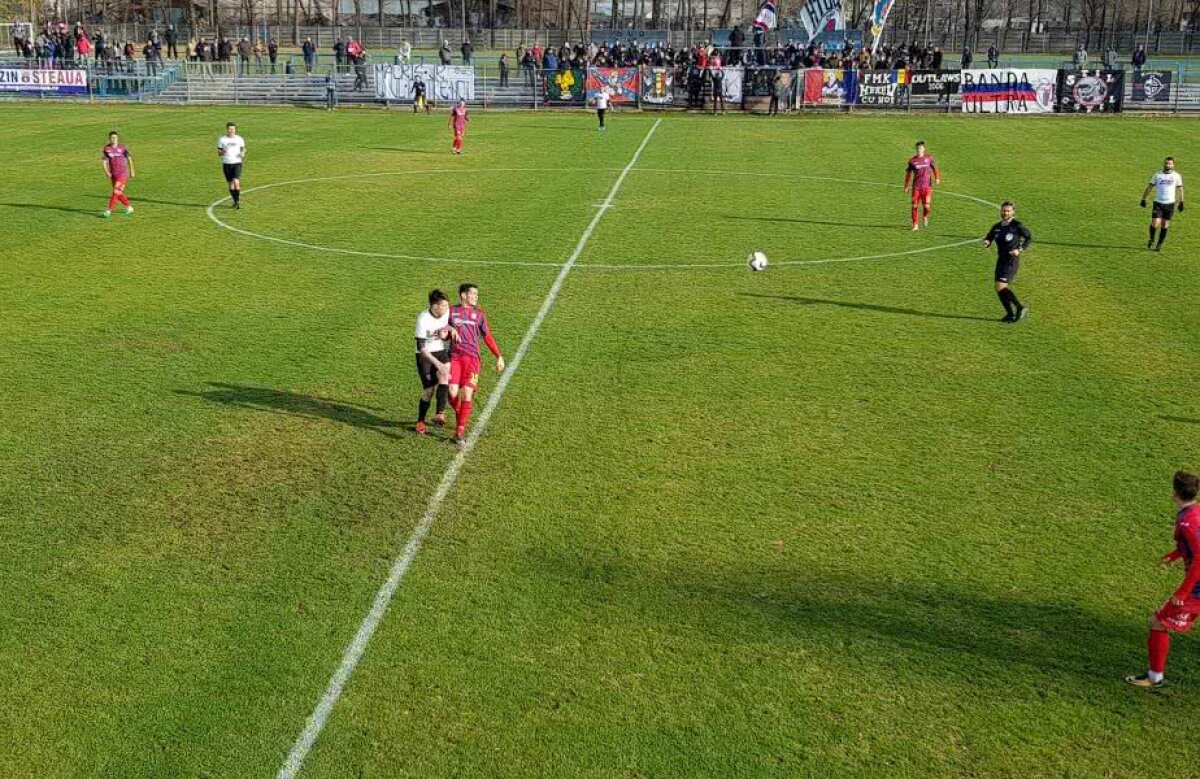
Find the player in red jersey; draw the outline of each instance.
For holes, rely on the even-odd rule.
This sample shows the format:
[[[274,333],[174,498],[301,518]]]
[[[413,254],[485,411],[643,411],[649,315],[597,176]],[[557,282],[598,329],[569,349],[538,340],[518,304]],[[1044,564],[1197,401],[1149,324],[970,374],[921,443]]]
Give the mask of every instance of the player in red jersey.
[[[128,179],[135,176],[133,161],[129,149],[120,143],[118,133],[114,130],[109,133],[108,142],[102,149],[102,163],[105,174],[112,183],[112,192],[106,209],[101,216],[109,218],[115,205],[119,202],[125,206],[125,215],[131,215],[134,211],[128,198],[124,193]]]
[[[455,441],[461,444],[471,414],[473,395],[478,388],[478,378],[481,370],[480,339],[484,342],[496,359],[496,372],[501,373],[505,368],[505,362],[491,333],[486,315],[478,305],[478,287],[471,283],[465,283],[459,286],[460,304],[450,307],[449,326],[454,335],[451,340],[449,389],[450,403],[456,414],[456,426]]]
[[[908,160],[905,176],[905,192],[912,192],[911,218],[913,231],[917,231],[920,226],[918,222],[919,208],[923,206],[923,224],[928,228],[933,188],[933,183],[941,184],[940,172],[933,158],[927,154],[924,141],[917,141],[916,146],[916,154]]]
[[[1182,558],[1186,566],[1184,580],[1169,599],[1151,618],[1148,645],[1149,670],[1143,674],[1127,676],[1125,681],[1139,688],[1158,688],[1162,686],[1172,632],[1181,633],[1189,631],[1200,612],[1200,506],[1195,502],[1200,489],[1200,477],[1180,470],[1173,476],[1173,499],[1177,512],[1174,534],[1176,549],[1162,558],[1161,562],[1164,566]]]
[[[465,100],[460,100],[451,110],[449,120],[449,126],[452,130],[454,135],[452,146],[453,153],[458,154],[462,154],[463,142],[467,124],[469,121],[466,104]]]

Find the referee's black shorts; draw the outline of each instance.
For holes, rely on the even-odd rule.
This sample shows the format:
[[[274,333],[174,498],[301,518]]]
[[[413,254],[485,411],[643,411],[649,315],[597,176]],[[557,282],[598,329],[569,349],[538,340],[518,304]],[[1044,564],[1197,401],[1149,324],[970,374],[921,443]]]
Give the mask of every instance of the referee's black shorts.
[[[1155,201],[1152,208],[1152,218],[1157,219],[1169,220],[1172,219],[1176,205],[1175,203],[1162,203]]]
[[[1004,258],[998,258],[995,267],[995,282],[1012,283],[1016,278],[1019,268],[1019,259],[1014,257],[1009,256]]]
[[[424,390],[435,387],[439,384],[439,375],[437,369],[431,363],[426,360],[425,361],[419,353],[416,356],[416,362],[417,372]],[[442,351],[433,353],[433,355],[439,362],[448,363],[450,359],[450,354],[448,349]]]
[[[224,175],[227,182],[231,182],[235,179],[240,179],[242,172],[242,163],[230,164],[224,162],[223,167]]]

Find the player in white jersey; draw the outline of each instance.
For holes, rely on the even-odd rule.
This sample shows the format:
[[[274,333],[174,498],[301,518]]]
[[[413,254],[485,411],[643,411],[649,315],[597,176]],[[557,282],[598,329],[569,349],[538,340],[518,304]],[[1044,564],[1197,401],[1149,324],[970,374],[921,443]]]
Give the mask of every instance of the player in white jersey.
[[[1152,176],[1142,196],[1141,207],[1145,209],[1150,192],[1155,192],[1147,248],[1159,252],[1166,238],[1176,207],[1181,214],[1184,210],[1184,197],[1183,180],[1180,174],[1175,171],[1175,161],[1173,157],[1167,157],[1164,161],[1163,169]],[[1155,230],[1159,231],[1155,244]]]
[[[218,139],[217,152],[222,159],[224,175],[228,185],[231,199],[234,208],[240,210],[241,177],[246,145],[244,139],[238,134],[235,123],[228,123],[225,134]]]
[[[607,86],[602,86],[600,90],[597,92],[593,102],[596,108],[599,125],[599,131],[605,131],[605,118],[609,104],[611,92]]]
[[[449,326],[448,318],[450,305],[447,296],[440,290],[435,289],[429,293],[429,307],[418,316],[415,332],[417,371],[423,387],[418,409],[418,419],[415,429],[418,434],[426,434],[425,420],[435,389],[437,402],[433,423],[441,428],[445,422],[444,410],[447,403],[450,359]]]

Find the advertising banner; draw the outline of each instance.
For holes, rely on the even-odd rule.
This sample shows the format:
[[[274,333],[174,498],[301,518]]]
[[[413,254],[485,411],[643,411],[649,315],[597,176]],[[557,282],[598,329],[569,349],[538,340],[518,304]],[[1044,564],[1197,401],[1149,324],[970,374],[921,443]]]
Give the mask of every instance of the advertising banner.
[[[87,71],[83,70],[69,70],[0,68],[0,92],[45,93],[53,93],[61,95],[86,95],[88,91]]]
[[[904,90],[900,88],[902,80],[907,80],[907,71],[873,71],[865,70],[859,73],[858,98],[857,104],[870,107],[893,107],[904,104]]]
[[[1054,111],[1056,102],[1058,70],[1049,69],[1032,69],[1011,68],[1005,69],[963,70],[961,85],[963,113],[1000,113],[1031,114],[1050,113]]]
[[[1122,111],[1124,88],[1124,72],[1116,70],[1082,70],[1076,71],[1060,70],[1058,84],[1059,111],[1066,113],[1115,113]]]
[[[925,71],[914,70],[909,72],[909,83],[911,94],[915,96],[936,96],[958,94],[962,78],[961,71],[957,70]]]
[[[596,96],[603,87],[608,89],[611,103],[615,104],[630,103],[636,103],[639,97],[639,76],[637,68],[588,68],[586,75],[586,98],[589,103],[594,100]]]
[[[411,102],[413,98],[412,86],[418,78],[425,82],[427,98],[437,104],[460,100],[474,101],[475,97],[475,79],[473,67],[460,65],[404,64],[375,64],[374,68],[376,99],[389,102]]]
[[[674,72],[672,68],[662,67],[648,67],[643,69],[640,81],[642,103],[654,105],[671,105],[673,97],[672,93]]]
[[[1172,81],[1173,73],[1169,71],[1142,71],[1134,73],[1131,99],[1136,102],[1159,102],[1166,103],[1171,101],[1172,93]]]
[[[552,73],[547,73],[545,78],[546,96],[546,103],[550,105],[581,106],[585,101],[585,83],[586,75],[584,69],[565,69]]]

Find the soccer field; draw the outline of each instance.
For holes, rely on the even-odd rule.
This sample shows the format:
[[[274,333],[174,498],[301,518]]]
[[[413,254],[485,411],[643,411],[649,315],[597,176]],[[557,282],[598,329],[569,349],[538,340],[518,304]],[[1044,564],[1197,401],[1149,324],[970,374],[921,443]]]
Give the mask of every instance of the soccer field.
[[[1148,253],[1141,188],[1168,153],[1188,182],[1200,173],[1200,135],[1193,120],[900,116],[779,118],[614,114],[604,135],[586,113],[475,113],[463,157],[450,156],[446,115],[286,109],[5,105],[10,178],[1,201],[0,324],[0,777],[267,777],[280,772],[423,515],[433,522],[299,771],[301,777],[490,776],[1191,776],[1200,756],[1188,727],[1200,705],[1200,643],[1177,640],[1162,692],[1134,691],[1120,680],[1145,668],[1146,618],[1177,586],[1182,572],[1154,567],[1171,542],[1170,473],[1200,466],[1200,322],[1193,302],[1200,231],[1191,212],[1178,216],[1162,253]],[[433,287],[452,291],[473,281],[510,366],[503,399],[431,505],[456,452],[443,432],[417,437],[412,323]],[[1029,320],[1006,326],[991,282],[995,254],[977,245],[1007,198],[1035,236],[1014,288],[1031,309]],[[910,233],[902,170],[916,138],[926,139],[944,174],[929,231]],[[135,155],[134,215],[99,219],[109,191],[98,156],[112,126]],[[230,209],[214,144],[229,120],[248,141],[242,211]],[[475,425],[499,381],[486,354]],[[754,247],[772,259],[763,274],[744,267]]]

